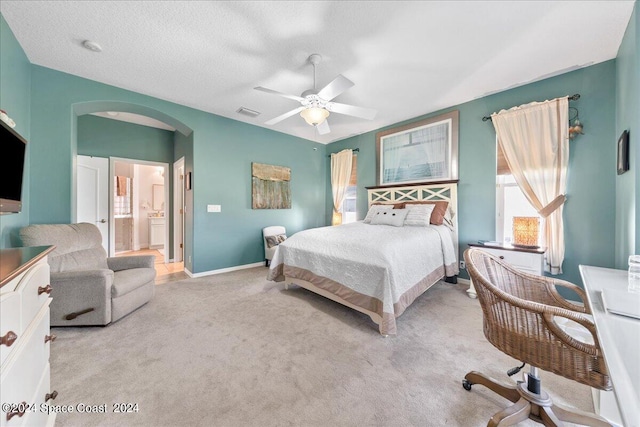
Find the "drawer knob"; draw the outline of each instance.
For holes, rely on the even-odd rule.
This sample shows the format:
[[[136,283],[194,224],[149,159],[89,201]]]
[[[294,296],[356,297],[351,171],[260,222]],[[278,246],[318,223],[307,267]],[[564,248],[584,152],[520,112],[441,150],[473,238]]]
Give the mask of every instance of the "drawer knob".
[[[26,401],[17,405],[17,407],[15,410],[7,412],[6,418],[8,422],[9,421],[15,416],[22,417],[25,413],[28,406]]]
[[[40,295],[43,293],[51,294],[52,288],[50,284],[49,284],[44,287],[38,287],[38,295]]]
[[[45,344],[50,341],[53,342],[56,340],[57,336],[54,334],[50,334],[52,335],[45,335],[45,336],[44,340]]]
[[[14,343],[17,338],[17,334],[16,333],[12,331],[8,331],[4,336],[0,337],[0,345],[5,345],[9,347]]]
[[[46,402],[51,399],[51,400],[55,400],[58,395],[58,393],[55,389],[54,391],[45,395],[45,402]]]

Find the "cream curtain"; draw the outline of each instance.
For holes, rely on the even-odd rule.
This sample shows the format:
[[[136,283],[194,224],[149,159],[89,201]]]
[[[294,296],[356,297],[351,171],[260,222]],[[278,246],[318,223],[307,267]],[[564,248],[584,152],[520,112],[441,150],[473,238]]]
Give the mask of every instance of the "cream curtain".
[[[340,211],[350,179],[352,167],[352,159],[353,155],[351,149],[346,149],[336,153],[331,154],[331,180],[334,208],[332,218],[332,225],[338,225],[342,223],[342,219]]]
[[[520,188],[532,205],[544,219],[543,232],[543,244],[547,247],[545,269],[552,274],[561,274],[565,248],[563,230],[563,205],[565,201],[566,183],[569,155],[568,114],[568,98],[564,97],[549,101],[532,103],[494,113],[491,117],[502,149],[512,174]]]

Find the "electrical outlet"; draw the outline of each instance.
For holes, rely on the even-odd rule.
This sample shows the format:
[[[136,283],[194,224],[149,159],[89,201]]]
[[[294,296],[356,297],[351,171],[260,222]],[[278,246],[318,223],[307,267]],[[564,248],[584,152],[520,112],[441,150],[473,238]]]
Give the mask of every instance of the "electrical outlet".
[[[459,263],[460,269],[466,269],[466,262],[463,260],[462,259]]]

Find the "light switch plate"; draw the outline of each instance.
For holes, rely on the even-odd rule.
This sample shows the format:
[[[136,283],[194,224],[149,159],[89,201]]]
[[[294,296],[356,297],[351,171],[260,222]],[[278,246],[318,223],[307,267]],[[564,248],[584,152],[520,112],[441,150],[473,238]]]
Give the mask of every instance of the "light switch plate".
[[[207,212],[210,212],[217,213],[221,212],[221,205],[207,205]]]

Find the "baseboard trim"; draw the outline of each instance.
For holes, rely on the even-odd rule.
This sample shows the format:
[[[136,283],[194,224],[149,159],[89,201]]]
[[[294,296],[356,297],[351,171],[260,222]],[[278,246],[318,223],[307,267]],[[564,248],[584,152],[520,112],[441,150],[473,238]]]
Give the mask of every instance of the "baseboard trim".
[[[197,273],[193,273],[189,271],[186,267],[184,270],[187,275],[192,278],[196,278],[213,275],[225,273],[235,271],[257,267],[264,266],[264,262],[258,262],[256,263],[248,264],[231,267],[213,270]]]

